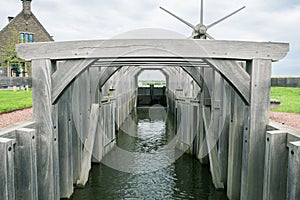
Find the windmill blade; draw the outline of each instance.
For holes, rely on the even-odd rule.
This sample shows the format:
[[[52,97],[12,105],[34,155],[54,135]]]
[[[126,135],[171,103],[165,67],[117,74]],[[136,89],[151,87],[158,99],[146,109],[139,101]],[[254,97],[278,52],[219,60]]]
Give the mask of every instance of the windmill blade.
[[[207,30],[208,29],[223,21],[233,15],[245,8],[247,6],[243,6],[243,7],[226,16],[219,20],[207,26]]]
[[[201,0],[200,11],[200,25],[203,25],[203,15],[204,17],[203,10],[203,0]]]
[[[159,8],[163,10],[166,12],[179,20],[185,24],[190,27],[194,30],[196,30],[196,27],[192,24],[179,17],[167,10],[162,7]]]
[[[205,36],[211,40],[215,40],[210,34],[206,33],[205,32]]]

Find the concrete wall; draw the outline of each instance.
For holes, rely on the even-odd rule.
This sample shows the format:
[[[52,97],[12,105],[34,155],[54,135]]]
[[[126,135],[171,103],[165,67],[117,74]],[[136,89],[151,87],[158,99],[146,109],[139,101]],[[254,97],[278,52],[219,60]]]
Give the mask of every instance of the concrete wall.
[[[285,87],[295,87],[300,88],[300,77],[273,77],[271,80],[271,84],[272,86]]]

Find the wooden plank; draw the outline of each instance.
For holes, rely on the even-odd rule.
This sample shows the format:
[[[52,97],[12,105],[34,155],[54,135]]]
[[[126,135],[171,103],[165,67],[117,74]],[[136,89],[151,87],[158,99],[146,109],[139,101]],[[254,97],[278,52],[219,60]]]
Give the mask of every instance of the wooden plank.
[[[181,66],[183,70],[189,74],[197,84],[198,86],[202,88],[203,87],[202,82],[203,84],[203,74],[201,74],[201,72],[198,67],[190,66]]]
[[[220,91],[220,109],[219,122],[220,120],[219,127],[219,131],[220,137],[219,135],[218,149],[219,163],[221,175],[221,180],[223,183],[227,183],[228,161],[228,153],[229,133],[230,114],[231,98],[231,90],[229,85],[222,77],[220,80],[221,93]]]
[[[269,119],[269,109],[270,105],[269,100],[270,96],[271,76],[271,72],[272,68],[271,64],[271,60],[265,60],[255,59],[251,62],[247,62],[247,70],[251,72],[251,93],[250,102],[249,113],[246,117],[248,121],[249,126],[245,126],[243,149],[242,174],[242,178],[241,199],[262,199],[263,195],[263,188],[264,166],[265,145],[265,141],[266,129]]]
[[[266,200],[270,199],[275,200],[281,200],[286,198],[287,180],[288,155],[288,149],[286,148],[287,144],[287,133],[282,131],[267,131],[266,140],[265,144],[266,144],[265,158],[264,173],[263,199]]]
[[[73,155],[73,182],[75,185],[77,181],[80,177],[82,161],[83,136],[83,124],[82,109],[83,111],[82,103],[81,86],[82,88],[83,81],[81,76],[79,76],[73,83],[71,87],[72,87],[72,100],[71,98],[72,105],[73,125],[72,131],[72,135],[73,151],[72,149]]]
[[[52,105],[52,118],[53,136],[53,140],[52,138],[53,146],[53,151],[52,156],[53,162],[54,188],[54,196],[57,198],[61,197],[60,196],[60,181],[59,162],[59,141],[58,123],[58,105],[56,104],[54,105]]]
[[[10,200],[14,200],[15,198],[14,177],[14,157],[13,146],[14,142],[12,139],[0,138],[0,155],[1,153],[0,160],[0,199]]]
[[[59,157],[60,163],[59,161],[60,189],[60,198],[70,198],[73,192],[73,160],[72,145],[73,147],[72,140],[72,125],[71,121],[72,117],[71,102],[71,95],[72,93],[71,88],[68,88],[61,97],[58,102],[58,128],[59,136],[58,134],[59,148]]]
[[[104,85],[112,75],[113,75],[120,69],[122,68],[119,66],[117,67],[107,67],[102,71],[101,76],[99,82],[99,88],[102,88]]]
[[[82,162],[82,168],[80,178],[77,182],[78,187],[79,186],[83,186],[87,183],[89,175],[89,172],[91,168],[91,164],[93,148],[95,137],[99,116],[99,104],[93,104],[90,116],[89,133],[87,138],[84,144],[83,157]]]
[[[15,159],[15,189],[16,199],[38,199],[38,194],[37,171],[36,148],[36,129],[31,129],[24,128],[16,130],[16,136]]]
[[[239,93],[246,104],[250,104],[250,77],[249,75],[237,62],[229,60],[206,59],[207,62],[214,68],[222,74],[223,76],[234,89]]]
[[[33,117],[36,123],[37,131],[37,163],[38,185],[38,190],[39,199],[59,199],[56,188],[59,183],[56,184],[56,176],[57,162],[53,160],[53,156],[55,152],[56,147],[54,143],[55,137],[54,129],[53,124],[52,115],[53,109],[51,99],[51,79],[52,63],[48,58],[43,60],[32,60],[33,102]]]
[[[53,73],[52,78],[52,93],[51,98],[52,96],[52,102],[54,103],[63,92],[73,79],[81,73],[91,65],[95,60],[96,59],[84,59],[80,60],[69,60],[65,62],[58,66],[55,72]]]
[[[204,122],[204,126],[206,134],[206,139],[209,157],[210,169],[212,176],[212,180],[215,188],[219,189],[223,189],[224,185],[221,181],[221,173],[218,158],[217,142],[219,138],[219,116],[220,108],[219,83],[218,85],[220,76],[212,69],[205,69],[204,74],[207,79],[211,80],[211,83],[207,82],[208,90],[210,91],[211,99],[212,104],[211,107],[205,106],[202,112]]]
[[[229,129],[229,140],[228,159],[228,163],[227,194],[228,198],[234,200],[239,200],[240,198],[241,181],[242,163],[242,155],[243,141],[244,119],[244,104],[242,100],[237,93],[236,94],[232,88],[231,91],[231,107],[230,116],[231,114]]]
[[[28,77],[0,77],[0,87],[11,86],[18,86],[27,85],[31,86],[32,84],[32,78]]]
[[[296,142],[290,142],[288,145],[289,149],[288,164],[288,170],[287,189],[287,194],[286,199],[292,200],[296,200],[299,199],[300,193],[300,181],[299,177],[300,171],[300,142],[298,141]]]
[[[177,39],[124,39],[122,40],[99,40],[68,42],[53,42],[26,44],[17,44],[16,51],[20,57],[26,60],[48,58],[57,60],[60,59],[97,58],[104,58],[135,57],[176,57],[213,58],[236,59],[246,59],[250,60],[254,58],[265,59],[269,59],[275,61],[279,60],[286,56],[286,55],[289,50],[289,44],[285,43],[259,42],[232,41],[212,40],[199,40]]]

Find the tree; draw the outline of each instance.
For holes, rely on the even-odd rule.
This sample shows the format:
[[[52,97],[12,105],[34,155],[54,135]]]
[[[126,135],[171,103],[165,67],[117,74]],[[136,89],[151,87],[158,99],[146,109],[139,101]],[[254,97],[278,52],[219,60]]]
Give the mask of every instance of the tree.
[[[0,56],[1,66],[4,67],[9,67],[10,65],[10,63],[22,63],[25,61],[18,57],[18,56],[16,52],[16,44],[20,43],[20,36],[18,32],[15,28],[10,28],[9,32],[11,33],[9,37],[6,39],[5,44],[1,47],[0,48]]]

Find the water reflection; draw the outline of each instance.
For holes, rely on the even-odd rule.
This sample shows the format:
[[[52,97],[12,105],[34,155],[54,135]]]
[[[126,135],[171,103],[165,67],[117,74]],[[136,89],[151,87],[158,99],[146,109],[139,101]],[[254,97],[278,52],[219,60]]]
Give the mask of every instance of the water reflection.
[[[165,146],[169,144],[174,137],[174,128],[172,116],[167,116],[161,108],[156,108],[152,110],[148,108],[138,108],[136,112],[133,112],[118,134],[117,141],[118,148],[122,149],[129,152],[134,152],[133,163],[118,162],[119,165],[131,165],[136,173],[128,173],[119,171],[111,168],[103,164],[97,165],[93,165],[90,175],[89,182],[85,189],[77,189],[71,199],[80,199],[84,200],[93,199],[171,199],[226,199],[224,192],[220,192],[215,190],[212,184],[208,166],[201,166],[197,160],[188,155],[184,154],[174,163],[165,159],[175,158],[175,154],[180,153],[173,150],[172,152],[164,151],[168,154],[161,153]],[[116,150],[114,150],[106,157],[112,157]],[[169,163],[165,167],[161,168],[162,163]],[[147,169],[151,172],[146,173]]]

